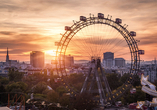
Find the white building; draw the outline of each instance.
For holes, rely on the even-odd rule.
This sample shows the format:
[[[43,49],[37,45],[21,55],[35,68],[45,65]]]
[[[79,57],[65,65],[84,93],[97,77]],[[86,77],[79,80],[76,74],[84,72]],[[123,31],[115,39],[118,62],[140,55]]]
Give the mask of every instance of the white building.
[[[123,58],[115,58],[115,66],[120,67],[124,67],[125,65],[125,59]]]
[[[145,65],[141,66],[141,71],[143,72],[140,72],[144,74],[144,76],[148,76],[149,75],[148,81],[149,80],[151,82],[155,82],[153,81],[157,80],[157,67],[156,62],[153,64]]]

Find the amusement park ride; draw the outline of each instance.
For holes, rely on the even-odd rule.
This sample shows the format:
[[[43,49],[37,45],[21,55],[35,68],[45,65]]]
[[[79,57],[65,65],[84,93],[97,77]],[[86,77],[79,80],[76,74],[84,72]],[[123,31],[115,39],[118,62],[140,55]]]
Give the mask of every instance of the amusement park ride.
[[[139,108],[143,110],[143,105],[146,105],[148,107],[156,107],[157,105],[157,98],[153,98],[153,97],[157,97],[157,95],[156,86],[150,82],[149,83],[148,78],[149,76],[144,77],[144,75],[142,75],[141,78],[142,91],[148,94],[148,97],[150,97],[148,100],[144,101],[140,101],[136,102],[139,104],[135,107],[138,108]]]
[[[103,107],[105,107],[107,103],[113,104],[111,103],[113,103],[127,91],[129,89],[133,86],[131,85],[134,81],[134,75],[138,73],[140,66],[140,54],[144,54],[144,50],[139,50],[138,47],[137,42],[138,41],[133,38],[136,36],[136,32],[127,30],[127,25],[124,24],[122,27],[122,20],[118,18],[114,20],[110,19],[113,17],[108,15],[105,19],[104,14],[100,13],[99,12],[97,17],[91,16],[91,13],[89,19],[84,16],[80,16],[80,21],[75,22],[75,20],[73,26],[65,26],[65,32],[62,36],[59,42],[54,42],[57,47],[56,57],[55,62],[58,76],[61,78],[61,81],[64,86],[69,93],[70,93],[71,97],[75,97],[76,95],[80,93],[87,92],[92,93],[94,89],[93,86],[95,82],[97,85],[97,93],[99,94],[99,98],[100,99],[96,100],[97,104]],[[83,29],[87,27],[89,27],[93,25],[99,25],[106,25],[114,29],[121,35],[122,39],[124,39],[129,49],[129,53],[131,56],[131,61],[130,74],[126,82],[114,92],[111,89],[108,83],[107,79],[105,75],[104,69],[102,66],[101,61],[101,57],[96,55],[93,56],[89,56],[91,60],[91,62],[89,66],[89,70],[84,82],[82,88],[80,92],[74,91],[73,87],[69,86],[64,76],[67,76],[67,74],[65,62],[66,51],[70,42],[76,35],[79,32]],[[151,84],[146,81],[142,79],[142,84],[146,84],[144,83]],[[145,85],[142,90],[147,91],[148,88],[145,88]],[[104,86],[101,84],[105,84],[105,89]],[[100,73],[97,72],[100,70]],[[88,87],[86,86],[89,85]]]

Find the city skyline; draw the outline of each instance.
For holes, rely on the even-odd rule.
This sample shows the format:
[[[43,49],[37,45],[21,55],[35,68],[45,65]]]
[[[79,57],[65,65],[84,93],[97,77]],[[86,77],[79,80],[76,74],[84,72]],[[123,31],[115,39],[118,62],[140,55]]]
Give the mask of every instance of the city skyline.
[[[112,16],[113,19],[118,18],[122,18],[122,24],[126,24],[128,25],[127,29],[131,31],[135,31],[137,33],[136,40],[140,40],[139,44],[138,42],[139,49],[145,50],[145,55],[141,56],[141,60],[150,60],[154,59],[157,55],[156,53],[157,49],[156,31],[157,27],[156,23],[157,14],[156,16],[157,11],[156,4],[157,6],[157,1],[153,0],[131,0],[133,1],[119,0],[120,1],[114,0],[110,1],[104,0],[100,0],[99,2],[95,0],[89,1],[90,0],[84,1],[83,0],[77,1],[67,0],[66,2],[62,0],[58,1],[54,0],[39,0],[41,1],[36,0],[30,1],[32,0],[25,0],[21,1],[17,0],[11,0],[7,1],[3,0],[0,3],[0,11],[1,15],[0,22],[1,26],[0,27],[0,61],[5,61],[6,52],[7,46],[9,50],[9,58],[13,60],[29,61],[29,55],[31,51],[41,51],[45,52],[45,61],[49,61],[54,58],[56,48],[57,48],[54,44],[55,42],[60,40],[61,36],[60,33],[65,33],[64,26],[70,26],[73,24],[73,20],[79,21],[79,16],[84,16],[89,17],[90,12],[96,16],[99,12],[103,13],[106,18],[108,14]]]

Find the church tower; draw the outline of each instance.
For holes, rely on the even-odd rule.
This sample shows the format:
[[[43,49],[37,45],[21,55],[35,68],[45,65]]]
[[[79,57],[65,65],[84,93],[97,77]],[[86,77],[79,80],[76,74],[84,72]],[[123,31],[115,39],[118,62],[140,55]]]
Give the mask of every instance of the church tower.
[[[6,62],[9,62],[9,57],[8,50],[8,46],[7,48],[7,53],[6,58]]]

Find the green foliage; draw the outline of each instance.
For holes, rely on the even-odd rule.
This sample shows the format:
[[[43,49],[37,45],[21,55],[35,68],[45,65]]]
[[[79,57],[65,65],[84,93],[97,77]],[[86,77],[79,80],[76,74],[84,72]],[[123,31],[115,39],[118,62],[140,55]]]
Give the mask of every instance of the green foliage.
[[[127,91],[125,95],[122,96],[121,100],[124,104],[131,103],[139,101],[144,101],[145,99],[145,93],[141,90],[141,86],[136,86],[136,93],[132,94],[131,95],[130,90]]]
[[[83,94],[79,94],[75,97],[77,98],[74,98],[72,104],[73,102],[73,108],[74,108],[78,110],[84,110],[87,109],[85,110],[90,110],[94,108],[95,106],[96,108],[96,102],[95,104],[92,98],[92,95],[88,93],[81,93]]]
[[[57,75],[52,75],[51,73],[50,78],[50,79],[49,83],[52,89],[53,87],[53,90],[56,90],[57,88],[58,87],[62,85],[62,84],[58,82],[56,84],[55,79],[59,78],[58,77]]]
[[[62,97],[60,97],[59,101],[62,106],[65,106],[70,105],[70,100],[68,95],[62,95]]]
[[[9,92],[26,92],[27,86],[27,84],[23,82],[14,82],[12,83],[7,85],[6,87],[6,91]]]
[[[56,92],[60,95],[58,96],[62,96],[64,92],[65,93],[66,93],[66,89],[62,86],[58,86],[60,87],[57,87]]]
[[[6,91],[4,85],[1,85],[0,83],[0,105],[3,103],[7,103],[7,94],[5,94]]]
[[[48,95],[42,94],[33,94],[33,97],[36,99],[46,100],[47,96]]]
[[[44,69],[44,75],[43,73],[44,79],[44,81],[47,81],[48,77],[47,76],[47,69]]]
[[[9,70],[8,77],[9,75],[9,80],[12,81],[17,82],[22,80],[24,73],[20,72],[19,71],[14,69],[15,68],[10,68]]]
[[[38,84],[40,82],[45,82],[47,85],[47,78],[45,78],[44,74],[39,73],[35,73],[31,75],[30,75],[25,78],[23,78],[23,81],[28,84],[28,88],[32,88],[33,86]]]
[[[75,74],[70,74],[69,78],[69,82],[73,84],[74,83],[84,82],[85,77],[84,76],[82,73],[78,74],[74,73]]]
[[[79,91],[81,90],[85,77],[84,75],[80,73],[81,74],[79,74],[73,73],[75,74],[71,74],[67,77],[64,77],[64,80],[65,78],[67,82],[71,87],[75,87],[73,88]],[[55,82],[53,81],[59,77],[57,75],[53,75],[53,73],[50,77],[50,83],[49,81],[50,85],[53,89],[54,90],[56,91],[59,86],[61,86],[63,85],[59,82]]]
[[[34,93],[44,94],[45,92],[45,94],[49,91],[47,87],[47,84],[44,82],[40,82],[32,88],[32,89]]]
[[[4,77],[0,77],[0,84],[5,85],[7,85],[9,83],[9,79]]]
[[[138,75],[134,75],[134,80],[135,80],[133,84],[132,84],[134,87],[139,86],[141,85],[139,76]]]
[[[53,91],[51,93],[50,91],[47,95],[47,99],[49,102],[58,103],[59,101],[59,94],[57,92]]]
[[[62,106],[65,106],[70,105],[70,101],[69,96],[65,95],[61,96],[63,97],[60,97],[59,101]]]
[[[80,91],[84,82],[85,78],[85,77],[82,73],[78,74],[74,73],[75,74],[70,74],[70,77],[69,75],[67,82],[68,80],[68,84],[75,88],[76,90]]]
[[[134,82],[132,85],[135,87],[140,85],[140,79],[138,75],[135,75],[133,76],[135,81]],[[130,74],[129,73],[125,73],[120,79],[120,82],[125,83],[128,78],[129,78]]]
[[[6,92],[5,87],[4,86],[0,84],[0,93],[5,92]]]
[[[120,82],[124,84],[129,77],[131,75],[129,73],[125,73],[125,75],[124,73],[122,77],[121,75]]]
[[[112,90],[118,89],[116,88],[122,85],[122,84],[119,79],[120,79],[120,76],[119,75],[115,73],[110,73],[112,74],[107,74],[106,76],[111,89]]]
[[[76,96],[77,97],[71,99],[70,96],[63,94],[66,93],[66,89],[63,87],[61,82],[55,83],[54,80],[58,78],[58,76],[53,74],[53,70],[51,70],[50,79],[50,81],[47,81],[48,77],[47,76],[47,72],[45,69],[43,74],[41,73],[35,73],[29,76],[23,78],[23,73],[18,72],[13,69],[10,69],[9,72],[8,77],[9,75],[9,79],[0,77],[0,93],[1,91],[14,92],[23,92],[25,93],[29,91],[30,92],[32,92],[33,89],[34,94],[34,98],[38,98],[41,99],[54,103],[59,103],[63,106],[67,106],[73,109],[82,110],[87,109],[85,110],[90,110],[96,106],[93,100],[91,95],[87,93],[80,94]],[[130,103],[135,102],[138,100],[144,100],[145,98],[145,93],[142,92],[140,86],[138,86],[140,83],[139,77],[137,76],[135,76],[137,80],[135,82],[132,86],[136,86],[137,91],[136,93],[132,95],[129,90],[127,91],[126,95],[125,95],[118,100],[121,100],[125,103]],[[126,81],[129,76],[129,74],[124,74],[121,78],[119,74],[113,73],[111,74],[106,74],[107,79],[110,86],[112,90],[114,90],[121,86]],[[70,86],[79,91],[80,91],[84,82],[85,77],[84,74],[72,74],[67,77],[67,76],[64,78]],[[48,91],[47,85],[50,85],[53,89],[55,91],[49,90]],[[17,81],[21,81],[21,78],[23,82],[19,82]],[[103,86],[105,86],[104,83]],[[10,80],[10,84],[9,82]]]

